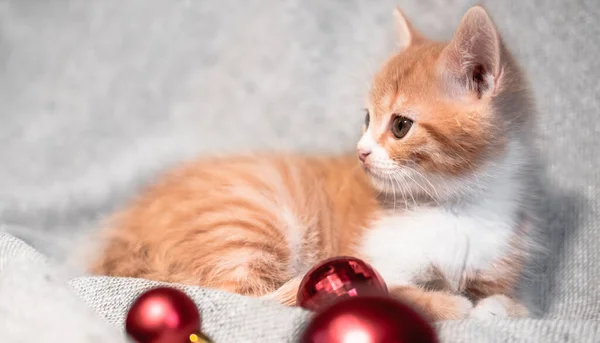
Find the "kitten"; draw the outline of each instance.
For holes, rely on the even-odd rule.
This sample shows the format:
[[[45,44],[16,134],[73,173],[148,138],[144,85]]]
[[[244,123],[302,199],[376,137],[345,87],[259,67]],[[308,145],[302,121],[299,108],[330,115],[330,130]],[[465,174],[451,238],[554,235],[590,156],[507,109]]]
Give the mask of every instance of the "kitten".
[[[527,316],[528,310],[517,296],[517,286],[533,246],[529,169],[533,105],[523,73],[504,45],[489,15],[478,5],[467,11],[450,43],[433,42],[415,30],[399,9],[396,13],[400,47],[375,76],[367,100],[367,111],[363,133],[357,147],[358,156],[311,156],[274,154],[205,158],[172,171],[135,200],[129,207],[115,216],[107,233],[107,244],[92,269],[95,274],[136,277],[215,288],[242,294],[270,298],[293,305],[299,281],[306,271],[320,261],[330,256],[351,255],[365,259],[381,273],[393,295],[415,307],[431,320]]]

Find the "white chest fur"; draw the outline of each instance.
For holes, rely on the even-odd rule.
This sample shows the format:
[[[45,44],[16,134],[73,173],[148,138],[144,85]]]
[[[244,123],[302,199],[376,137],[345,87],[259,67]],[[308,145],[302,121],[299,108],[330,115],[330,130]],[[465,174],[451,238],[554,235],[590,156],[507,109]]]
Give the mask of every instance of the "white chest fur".
[[[504,160],[485,171],[487,177],[480,178],[478,182],[483,182],[482,192],[468,197],[459,205],[448,206],[444,205],[418,208],[410,210],[391,210],[371,225],[359,248],[361,252],[381,274],[388,284],[411,284],[416,279],[422,279],[433,266],[443,273],[449,284],[458,289],[463,273],[481,270],[489,270],[494,262],[506,255],[510,248],[511,239],[513,239],[521,203],[520,198],[524,186],[515,173],[519,166],[520,151],[513,146]]]
[[[513,216],[506,213],[495,213],[492,209],[471,215],[457,214],[438,208],[418,210],[403,214],[388,214],[372,226],[364,241],[362,252],[388,283],[397,284],[409,284],[416,278],[420,278],[433,266],[439,269],[453,286],[457,287],[464,272],[487,269],[507,252],[513,232]]]

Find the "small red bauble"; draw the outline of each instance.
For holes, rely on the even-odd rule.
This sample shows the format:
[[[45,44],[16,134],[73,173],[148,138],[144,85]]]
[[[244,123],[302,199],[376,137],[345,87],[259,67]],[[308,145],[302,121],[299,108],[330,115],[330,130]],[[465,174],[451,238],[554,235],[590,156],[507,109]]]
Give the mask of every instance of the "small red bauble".
[[[306,274],[301,282],[297,295],[297,304],[302,307],[311,310],[316,311],[325,307],[334,302],[345,298],[366,295],[384,295],[388,294],[387,286],[382,278],[372,267],[362,260],[352,257],[343,256],[328,259],[323,261],[312,269]]]
[[[128,313],[126,321],[126,329],[127,333],[140,343],[185,343],[190,342],[190,336],[199,333],[200,329],[200,314],[194,302],[183,292],[173,288],[159,287],[150,290],[141,295],[133,304]]]
[[[316,315],[306,328],[299,342],[306,343],[348,343],[352,342],[369,343],[438,343],[435,331],[426,321],[410,308],[399,302],[389,297],[381,297],[366,296],[350,298],[337,302]]]

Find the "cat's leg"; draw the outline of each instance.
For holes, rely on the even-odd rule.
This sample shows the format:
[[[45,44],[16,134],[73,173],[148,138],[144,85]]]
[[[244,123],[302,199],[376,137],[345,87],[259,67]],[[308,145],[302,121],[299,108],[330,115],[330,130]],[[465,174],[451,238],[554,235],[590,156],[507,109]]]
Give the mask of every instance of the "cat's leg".
[[[514,298],[500,294],[496,294],[479,300],[469,315],[470,318],[484,319],[503,318],[511,318],[528,317],[528,311],[526,307]]]
[[[469,316],[471,318],[483,319],[502,318],[515,318],[526,317],[530,314],[526,305],[518,298],[515,290],[516,280],[510,280],[506,278],[498,277],[493,278],[483,275],[471,282],[467,288],[467,295],[474,301],[475,305]]]
[[[468,298],[443,291],[430,291],[414,286],[394,286],[390,287],[390,294],[400,301],[410,306],[418,312],[425,316],[429,321],[452,320],[458,320],[466,318],[473,309],[473,304]]]
[[[134,235],[124,230],[122,231],[114,231],[102,232],[93,240],[101,243],[95,248],[99,251],[85,252],[90,254],[89,258],[93,260],[87,271],[94,275],[125,277],[141,278],[147,273],[150,266],[147,253],[147,248],[141,239]]]
[[[284,305],[289,306],[296,306],[297,295],[298,291],[302,278],[300,277],[294,277],[285,283],[280,287],[276,290],[272,292],[262,296],[261,298],[265,299],[274,300]]]
[[[194,240],[193,234],[177,241],[165,239],[160,245],[146,243],[143,238],[131,234],[124,230],[114,230],[110,235],[103,247],[102,253],[90,267],[91,274],[100,275],[141,278],[158,281],[202,286],[250,296],[259,296],[275,290],[291,278],[287,266],[288,253],[283,244],[269,244],[264,240],[253,241],[251,236],[241,241],[213,240],[213,244],[207,244],[206,240],[200,239]],[[235,233],[237,228],[229,228],[229,233]]]

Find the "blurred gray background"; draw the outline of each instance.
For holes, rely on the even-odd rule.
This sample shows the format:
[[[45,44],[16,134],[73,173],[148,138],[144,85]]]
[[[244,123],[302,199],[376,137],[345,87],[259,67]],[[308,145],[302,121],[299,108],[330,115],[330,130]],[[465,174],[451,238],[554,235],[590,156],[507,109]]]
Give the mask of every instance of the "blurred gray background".
[[[464,12],[475,2],[467,0],[261,0],[234,1],[138,0],[68,1],[0,0],[0,223],[4,229],[28,242],[40,251],[60,261],[67,259],[85,236],[96,228],[99,221],[129,198],[158,173],[176,162],[203,154],[268,148],[315,152],[339,152],[353,149],[363,120],[363,98],[371,75],[394,48],[393,8],[398,4],[421,31],[436,39],[449,39]],[[598,45],[600,4],[597,0],[514,1],[483,1],[532,81],[540,112],[536,143],[547,166],[543,176],[548,195],[544,203],[550,257],[537,275],[543,282],[540,294],[549,317],[600,319],[599,268],[600,139],[599,102],[600,49]]]

